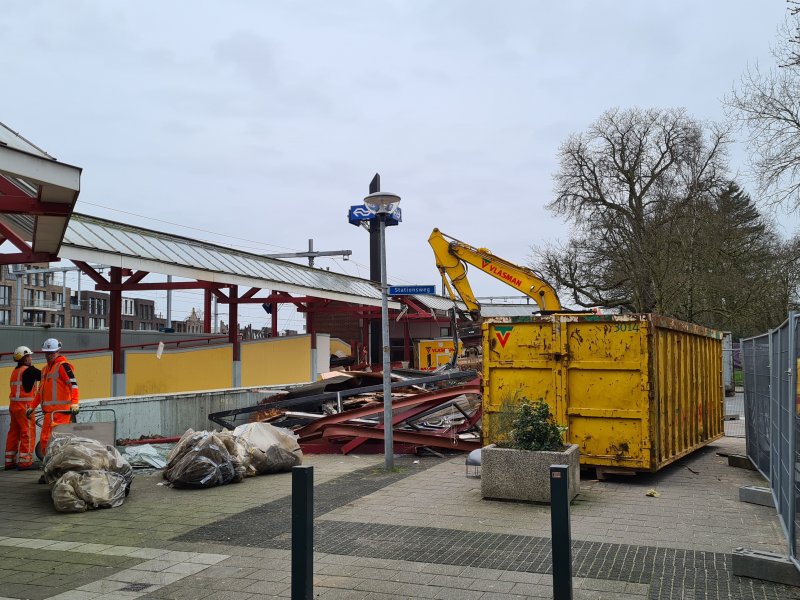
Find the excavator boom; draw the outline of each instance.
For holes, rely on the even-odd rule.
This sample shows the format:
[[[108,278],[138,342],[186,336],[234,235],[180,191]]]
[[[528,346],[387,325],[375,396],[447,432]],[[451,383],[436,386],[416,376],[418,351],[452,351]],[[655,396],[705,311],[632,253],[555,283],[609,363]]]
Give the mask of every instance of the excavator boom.
[[[469,264],[517,289],[522,293],[534,299],[542,312],[556,312],[561,310],[561,304],[557,294],[551,285],[541,279],[533,270],[513,264],[493,254],[484,248],[476,248],[434,229],[428,240],[434,252],[437,266],[442,276],[445,287],[454,301],[456,296],[447,282],[448,278],[475,320],[480,316],[480,308],[467,278],[467,270],[464,264]]]

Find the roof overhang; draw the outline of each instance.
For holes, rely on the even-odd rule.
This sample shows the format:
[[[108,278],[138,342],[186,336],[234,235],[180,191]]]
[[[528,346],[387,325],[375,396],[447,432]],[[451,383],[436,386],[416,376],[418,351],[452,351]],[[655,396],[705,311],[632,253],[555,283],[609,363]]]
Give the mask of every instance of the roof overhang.
[[[60,162],[0,122],[0,219],[0,223],[7,229],[2,232],[3,236],[19,247],[18,241],[31,243],[31,258],[40,261],[43,254],[51,254],[54,260],[64,236],[71,213],[80,191],[81,168]]]

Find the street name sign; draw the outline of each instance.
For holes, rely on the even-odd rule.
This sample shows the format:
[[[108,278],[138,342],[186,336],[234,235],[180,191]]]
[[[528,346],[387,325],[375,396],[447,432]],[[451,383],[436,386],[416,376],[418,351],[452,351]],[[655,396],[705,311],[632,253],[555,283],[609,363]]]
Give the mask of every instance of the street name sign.
[[[389,286],[388,290],[388,294],[392,296],[413,295],[436,295],[436,290],[435,285],[408,285],[406,286]]]

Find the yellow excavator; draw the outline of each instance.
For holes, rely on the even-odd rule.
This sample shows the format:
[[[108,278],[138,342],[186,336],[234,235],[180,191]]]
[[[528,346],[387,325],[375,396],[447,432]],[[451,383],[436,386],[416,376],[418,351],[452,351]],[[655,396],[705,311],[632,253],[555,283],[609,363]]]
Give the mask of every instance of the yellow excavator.
[[[452,299],[456,300],[453,286],[475,321],[480,318],[480,306],[473,293],[467,277],[467,264],[475,266],[484,272],[500,280],[535,300],[541,312],[547,314],[561,311],[562,307],[556,291],[550,284],[544,281],[531,269],[514,264],[493,254],[487,248],[476,248],[446,234],[435,227],[428,240],[434,252],[437,267],[441,274],[445,288]]]
[[[561,303],[555,290],[550,284],[544,281],[531,269],[514,264],[493,254],[487,248],[478,248],[445,234],[435,227],[428,240],[436,259],[436,265],[442,277],[443,285],[451,299],[456,302],[456,292],[467,308],[468,315],[476,326],[481,320],[480,306],[467,279],[467,265],[471,265],[511,286],[535,301],[543,315],[562,311]],[[471,333],[459,335],[466,347],[479,340],[480,332],[473,327],[467,329]]]

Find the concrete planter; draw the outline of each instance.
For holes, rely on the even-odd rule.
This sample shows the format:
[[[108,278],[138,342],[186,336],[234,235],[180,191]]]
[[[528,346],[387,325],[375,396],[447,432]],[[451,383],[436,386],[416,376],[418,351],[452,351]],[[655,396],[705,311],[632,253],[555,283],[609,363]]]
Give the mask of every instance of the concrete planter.
[[[550,504],[549,466],[555,464],[564,464],[569,466],[569,496],[571,501],[578,494],[580,477],[579,446],[571,444],[564,452],[532,451],[496,447],[495,443],[482,448],[481,484],[482,498],[490,499],[514,500]]]

